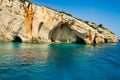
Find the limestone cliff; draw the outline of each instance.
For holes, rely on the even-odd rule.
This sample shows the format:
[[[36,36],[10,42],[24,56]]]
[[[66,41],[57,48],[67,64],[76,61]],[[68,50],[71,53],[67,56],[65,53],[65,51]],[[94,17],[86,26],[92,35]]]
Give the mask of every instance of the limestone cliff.
[[[105,28],[100,25],[99,25],[81,20],[79,20],[64,13],[48,8],[44,6],[38,6],[34,4],[27,2],[24,3],[19,1],[20,0],[0,0],[0,41],[14,41],[31,42],[35,43],[48,42],[63,42],[70,43],[89,44],[93,44],[110,43],[114,43],[118,42],[118,40],[115,34],[112,33],[112,32]]]

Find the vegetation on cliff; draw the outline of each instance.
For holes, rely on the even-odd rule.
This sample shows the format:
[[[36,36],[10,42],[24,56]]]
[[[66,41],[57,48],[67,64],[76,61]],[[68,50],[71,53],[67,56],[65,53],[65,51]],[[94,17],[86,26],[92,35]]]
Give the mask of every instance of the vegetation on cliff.
[[[29,0],[18,0],[20,1],[24,3],[25,2]]]

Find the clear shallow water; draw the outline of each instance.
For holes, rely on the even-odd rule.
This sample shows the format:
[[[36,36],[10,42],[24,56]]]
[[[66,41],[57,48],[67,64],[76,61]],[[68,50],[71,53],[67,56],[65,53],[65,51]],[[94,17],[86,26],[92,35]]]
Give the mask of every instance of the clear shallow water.
[[[110,44],[95,46],[87,45],[67,44],[36,44],[16,43],[0,43],[0,80],[120,80],[120,44]]]

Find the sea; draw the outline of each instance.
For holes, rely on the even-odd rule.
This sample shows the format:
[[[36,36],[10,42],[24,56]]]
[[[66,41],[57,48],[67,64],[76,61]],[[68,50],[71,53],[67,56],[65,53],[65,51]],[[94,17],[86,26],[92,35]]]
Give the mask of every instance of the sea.
[[[0,43],[0,80],[120,80],[120,43],[116,44],[110,44],[92,45],[72,44],[38,44],[24,43],[20,43],[14,42],[16,43]]]

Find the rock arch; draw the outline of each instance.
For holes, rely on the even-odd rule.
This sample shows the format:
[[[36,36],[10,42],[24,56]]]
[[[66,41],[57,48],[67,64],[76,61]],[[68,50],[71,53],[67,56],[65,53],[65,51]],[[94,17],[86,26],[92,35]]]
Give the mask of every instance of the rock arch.
[[[77,36],[77,34],[71,29],[69,24],[65,23],[63,24],[62,24],[53,28],[50,33],[50,35],[49,35],[52,42],[60,42],[65,43],[63,42],[68,43],[73,43],[82,44],[86,44],[85,40],[81,37]]]

